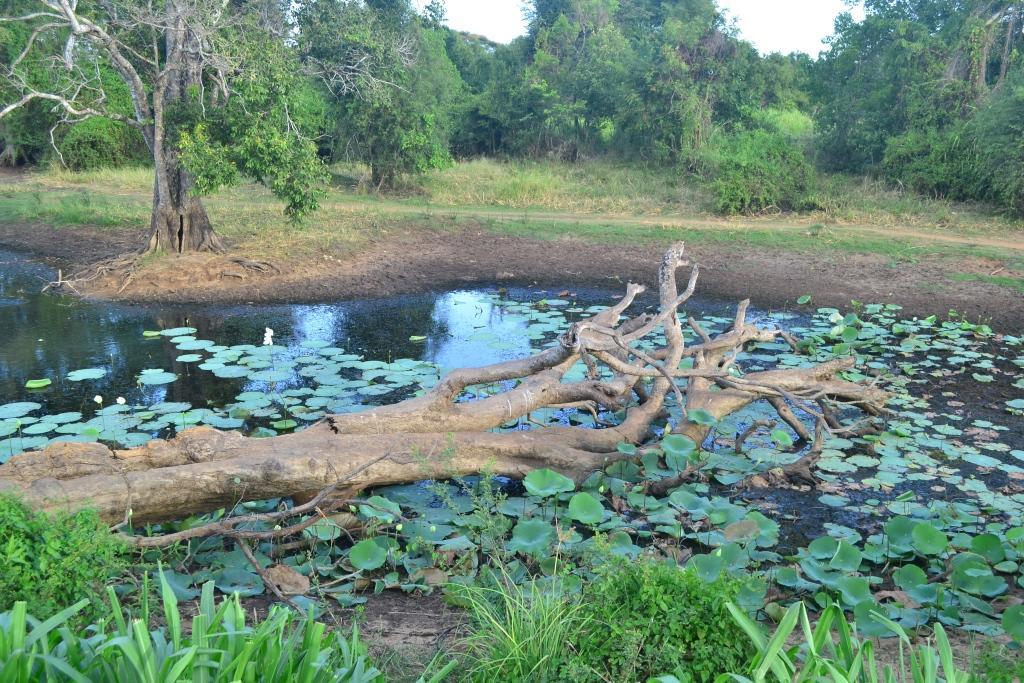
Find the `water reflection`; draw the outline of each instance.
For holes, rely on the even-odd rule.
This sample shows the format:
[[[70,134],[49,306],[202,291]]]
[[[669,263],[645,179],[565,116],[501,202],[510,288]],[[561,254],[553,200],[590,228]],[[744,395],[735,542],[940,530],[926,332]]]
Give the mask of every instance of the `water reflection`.
[[[138,405],[171,400],[218,407],[230,403],[253,382],[243,379],[220,379],[190,363],[175,361],[182,353],[164,338],[144,339],[143,331],[183,327],[197,328],[194,336],[224,345],[260,344],[265,326],[275,329],[275,343],[290,347],[296,355],[304,342],[323,341],[369,359],[391,361],[402,358],[422,359],[439,364],[444,369],[481,365],[528,354],[533,346],[525,331],[529,324],[520,312],[511,313],[506,302],[538,301],[550,292],[511,289],[504,301],[491,288],[401,297],[371,301],[305,305],[251,306],[132,306],[87,301],[74,297],[40,292],[42,285],[55,277],[49,268],[0,250],[0,403],[28,400],[44,404],[43,412],[92,411],[91,398],[98,393],[110,400],[119,395]],[[134,380],[146,368],[166,369],[178,375],[179,380],[164,386],[139,387]],[[108,371],[103,379],[74,383],[64,379],[70,370],[102,367]],[[609,303],[615,294],[609,292],[580,292],[581,306]],[[51,388],[36,392],[25,389],[26,380],[46,377],[54,381]]]

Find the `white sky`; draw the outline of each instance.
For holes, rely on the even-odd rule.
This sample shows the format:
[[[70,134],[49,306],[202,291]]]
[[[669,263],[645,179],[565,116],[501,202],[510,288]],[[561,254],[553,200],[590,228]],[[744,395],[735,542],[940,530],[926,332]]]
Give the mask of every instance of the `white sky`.
[[[718,4],[735,20],[743,38],[754,44],[762,53],[802,51],[814,56],[823,48],[822,39],[831,34],[835,17],[847,8],[842,0],[718,0]],[[455,29],[480,34],[498,42],[509,42],[526,31],[520,0],[447,0],[448,24]],[[419,4],[425,4],[425,0],[420,0]]]

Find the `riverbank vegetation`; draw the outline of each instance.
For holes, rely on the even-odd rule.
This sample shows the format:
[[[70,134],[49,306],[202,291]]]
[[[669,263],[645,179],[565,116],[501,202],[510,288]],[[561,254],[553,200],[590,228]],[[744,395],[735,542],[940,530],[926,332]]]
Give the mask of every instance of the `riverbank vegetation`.
[[[100,51],[67,50],[70,84],[86,79],[71,100],[44,93],[67,85],[42,68],[52,51],[63,50],[62,23],[40,24],[42,16],[3,25],[12,74],[0,100],[13,102],[0,126],[4,162],[84,170],[157,161],[158,176],[182,178],[181,209],[152,211],[150,247],[163,248],[157,228],[167,211],[194,217],[196,236],[168,248],[218,248],[197,198],[251,178],[264,183],[292,219],[307,217],[324,199],[329,166],[363,164],[355,183],[364,192],[424,195],[439,203],[602,212],[666,210],[726,214],[796,213],[865,221],[869,214],[922,213],[924,221],[943,224],[955,218],[949,201],[982,202],[984,214],[1020,217],[1024,166],[1014,142],[1021,114],[1020,9],[1015,2],[967,3],[952,9],[928,0],[897,4],[868,1],[862,22],[842,14],[827,50],[816,60],[802,54],[761,56],[737,34],[711,0],[573,3],[566,0],[539,0],[529,4],[529,33],[506,46],[445,28],[443,3],[434,2],[418,13],[410,4],[311,0],[286,13],[272,2],[247,3],[227,15],[192,13],[197,38],[219,48],[190,67],[197,82],[170,88],[157,151],[147,113],[157,103],[139,88],[150,67],[143,59],[128,65],[138,31],[163,35],[173,16],[136,17],[106,43],[101,38],[104,14],[81,37]],[[922,212],[920,196],[938,199],[946,211]],[[223,63],[245,64],[244,76],[221,75]],[[147,106],[132,115],[130,95]],[[344,169],[334,182],[354,180]],[[295,36],[283,44],[266,36]],[[516,161],[501,166],[481,159]]]

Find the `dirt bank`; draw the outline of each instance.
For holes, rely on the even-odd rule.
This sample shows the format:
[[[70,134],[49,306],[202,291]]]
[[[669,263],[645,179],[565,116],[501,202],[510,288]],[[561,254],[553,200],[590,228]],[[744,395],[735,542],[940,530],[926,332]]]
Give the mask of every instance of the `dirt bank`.
[[[215,303],[264,303],[311,302],[370,298],[472,285],[512,283],[542,287],[600,286],[616,288],[628,280],[651,283],[663,245],[655,242],[611,245],[567,237],[545,240],[499,235],[482,228],[439,231],[412,228],[397,238],[368,242],[357,253],[327,252],[299,259],[283,255],[270,259],[276,271],[257,272],[232,262],[230,255],[191,255],[144,263],[126,280],[121,273],[76,285],[84,296],[136,302]],[[926,258],[912,263],[894,263],[882,256],[829,252],[793,252],[690,242],[689,252],[702,266],[701,294],[732,299],[750,297],[760,307],[790,306],[799,295],[812,294],[816,305],[846,306],[851,300],[901,303],[909,313],[925,315],[955,309],[974,319],[988,319],[1007,333],[1024,329],[1024,296],[1013,289],[983,282],[958,282],[949,277],[954,273],[1024,277],[985,259]],[[0,246],[24,251],[59,264],[66,272],[126,251],[141,243],[141,235],[97,229],[64,230],[41,225],[0,225]]]

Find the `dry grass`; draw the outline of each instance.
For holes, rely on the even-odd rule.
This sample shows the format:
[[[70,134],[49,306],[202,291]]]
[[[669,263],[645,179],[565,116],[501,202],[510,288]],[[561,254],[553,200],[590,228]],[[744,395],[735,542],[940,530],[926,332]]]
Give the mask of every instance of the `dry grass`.
[[[919,254],[1000,258],[999,249],[968,244],[946,245],[900,237],[895,228],[972,238],[984,236],[1024,244],[1022,225],[975,206],[950,204],[894,191],[876,182],[840,177],[830,178],[820,191],[824,210],[816,214],[722,219],[705,213],[703,194],[692,182],[666,170],[604,162],[573,165],[552,161],[505,163],[478,159],[425,175],[386,197],[359,191],[363,170],[356,166],[336,167],[336,183],[319,211],[301,225],[292,225],[283,217],[282,206],[265,188],[251,183],[230,189],[204,200],[218,230],[235,251],[252,258],[298,259],[325,254],[340,257],[358,250],[370,240],[400,240],[410,229],[444,230],[478,222],[497,231],[542,238],[568,234],[596,241],[627,241],[680,238],[725,244],[740,242],[768,248],[885,254],[895,260],[915,260]],[[74,173],[53,169],[21,176],[0,186],[0,220],[12,223],[42,222],[57,226],[89,225],[113,230],[136,229],[148,223],[153,172],[145,167]],[[863,228],[894,228],[892,236]]]
[[[536,209],[591,214],[664,214],[668,213],[703,214],[707,203],[705,193],[682,175],[662,168],[652,168],[641,165],[597,161],[575,164],[553,161],[530,161],[502,162],[486,159],[462,162],[451,168],[432,172],[408,181],[398,192],[414,195],[433,205]]]

